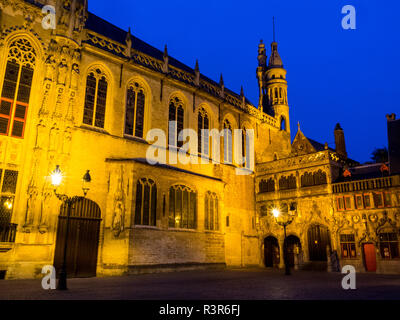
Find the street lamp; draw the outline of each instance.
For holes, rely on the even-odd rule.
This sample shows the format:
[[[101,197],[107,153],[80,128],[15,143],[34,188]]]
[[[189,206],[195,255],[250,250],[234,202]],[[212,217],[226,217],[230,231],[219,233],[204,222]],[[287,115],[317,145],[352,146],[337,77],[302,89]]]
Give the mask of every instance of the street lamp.
[[[60,290],[67,290],[67,269],[66,264],[67,248],[69,232],[69,223],[72,207],[77,200],[81,198],[80,196],[69,197],[66,195],[57,193],[57,189],[61,184],[63,179],[63,175],[58,164],[55,170],[51,174],[51,183],[54,188],[54,192],[58,199],[62,201],[67,206],[66,229],[64,245],[63,252],[63,257],[59,279],[57,289]],[[90,189],[91,177],[88,169],[82,179],[82,189],[85,197]]]
[[[271,211],[278,225],[283,226],[284,230],[284,257],[285,271],[285,275],[291,275],[290,268],[288,260],[287,251],[286,227],[292,223],[294,218],[295,217],[287,212],[282,213],[279,209],[275,208]]]

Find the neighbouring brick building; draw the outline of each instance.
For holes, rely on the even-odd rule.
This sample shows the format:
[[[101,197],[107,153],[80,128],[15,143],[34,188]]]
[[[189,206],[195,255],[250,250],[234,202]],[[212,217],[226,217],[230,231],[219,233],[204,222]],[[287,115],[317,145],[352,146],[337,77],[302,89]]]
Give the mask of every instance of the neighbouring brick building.
[[[257,75],[260,97],[257,106],[252,105],[242,92],[238,94],[225,88],[222,77],[218,83],[201,74],[197,63],[191,68],[150,45],[89,12],[85,0],[46,1],[0,0],[0,82],[1,94],[0,117],[0,276],[10,279],[40,277],[43,265],[60,266],[66,233],[66,206],[56,197],[49,175],[59,164],[64,176],[57,193],[82,196],[82,176],[89,169],[93,180],[86,198],[76,198],[70,218],[67,259],[69,276],[119,275],[140,272],[223,266],[283,266],[283,232],[270,213],[274,207],[291,214],[294,219],[288,230],[287,243],[290,263],[304,268],[319,260],[326,269],[331,250],[337,250],[342,263],[354,264],[359,271],[395,272],[400,265],[398,249],[400,184],[398,172],[389,172],[396,164],[362,166],[347,157],[343,129],[335,127],[335,150],[306,137],[300,129],[291,143],[286,74],[276,43],[272,42],[269,61],[264,43],[259,44]],[[153,140],[147,138],[151,129],[158,128],[169,133],[169,121],[176,121],[175,138],[180,129],[189,128],[198,133],[201,129],[225,130],[220,147],[221,160],[216,158],[209,140],[198,139],[198,150],[190,150],[190,156],[200,161],[187,164],[177,163],[151,164],[145,159]],[[242,156],[245,164],[236,164],[237,138],[233,133],[234,129],[254,130],[254,150],[243,140]],[[52,5],[56,10],[56,30],[42,27],[44,5]],[[166,149],[167,159],[183,145],[178,141],[171,141]],[[391,162],[398,154],[398,145],[389,146]],[[389,128],[395,127],[396,117],[391,115]],[[255,167],[250,166],[253,150]]]

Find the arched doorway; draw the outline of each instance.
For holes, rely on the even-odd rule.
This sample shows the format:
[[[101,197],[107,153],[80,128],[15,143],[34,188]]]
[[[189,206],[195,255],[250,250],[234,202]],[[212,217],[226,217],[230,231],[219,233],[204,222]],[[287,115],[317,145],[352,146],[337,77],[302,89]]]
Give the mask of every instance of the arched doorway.
[[[300,250],[301,248],[301,244],[300,240],[297,236],[291,235],[289,235],[286,239],[285,246],[286,244],[287,256],[288,262],[290,267],[294,267],[295,263],[295,256],[297,246]]]
[[[99,206],[94,202],[88,199],[80,197],[76,199],[72,204],[69,222],[68,241],[66,261],[68,277],[89,277],[96,276],[96,271],[98,248],[101,217],[101,212]],[[67,205],[63,203],[60,209],[60,213],[58,221],[58,225],[54,261],[54,266],[57,272],[60,272],[63,258],[67,223]]]
[[[271,267],[278,266],[280,257],[278,240],[274,237],[273,236],[269,236],[264,239],[264,262],[266,267]]]
[[[331,246],[330,233],[328,228],[322,225],[313,225],[309,227],[308,234],[309,256],[310,261],[327,261],[327,254],[326,250],[328,245]]]

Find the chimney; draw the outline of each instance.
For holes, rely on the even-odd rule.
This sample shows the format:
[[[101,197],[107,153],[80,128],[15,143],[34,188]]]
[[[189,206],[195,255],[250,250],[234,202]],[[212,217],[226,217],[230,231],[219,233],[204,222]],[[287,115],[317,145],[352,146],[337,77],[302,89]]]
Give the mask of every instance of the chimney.
[[[346,150],[345,141],[344,132],[339,123],[337,123],[335,127],[334,133],[336,149],[336,153],[341,156],[347,159],[347,154]]]

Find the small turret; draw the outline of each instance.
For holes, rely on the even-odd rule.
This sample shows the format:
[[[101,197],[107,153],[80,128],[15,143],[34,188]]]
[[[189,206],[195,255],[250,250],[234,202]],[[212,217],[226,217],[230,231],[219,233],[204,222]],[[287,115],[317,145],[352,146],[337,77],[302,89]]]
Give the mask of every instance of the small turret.
[[[195,74],[195,85],[198,86],[200,85],[200,77],[199,64],[197,59],[196,58],[195,70],[194,68]]]
[[[268,67],[270,68],[274,67],[283,68],[283,64],[280,56],[278,50],[278,43],[276,42],[272,42],[271,45],[271,54]]]
[[[336,153],[341,156],[347,159],[347,155],[345,141],[344,132],[339,123],[337,123],[334,130],[335,143],[336,147]]]

